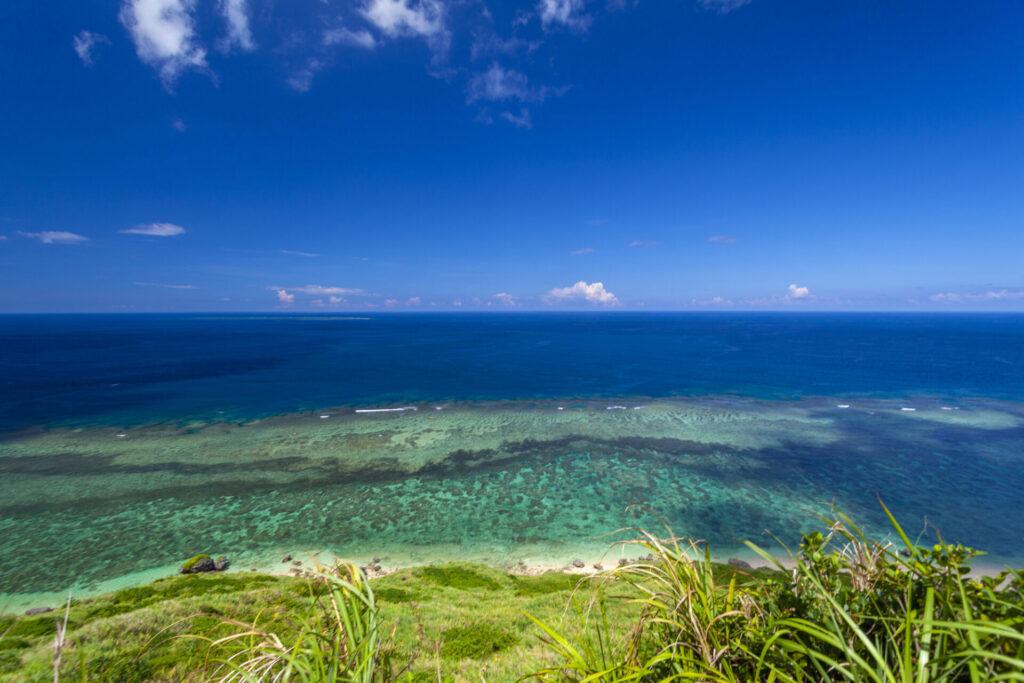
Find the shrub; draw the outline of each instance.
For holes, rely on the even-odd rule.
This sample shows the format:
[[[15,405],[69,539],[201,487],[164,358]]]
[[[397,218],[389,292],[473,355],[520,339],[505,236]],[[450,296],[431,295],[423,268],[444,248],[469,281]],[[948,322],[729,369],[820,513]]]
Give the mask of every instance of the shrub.
[[[507,631],[488,624],[475,624],[467,626],[450,628],[442,633],[442,639],[441,656],[451,659],[479,659],[512,646],[518,642],[518,638],[513,634]]]
[[[444,565],[426,567],[419,571],[419,576],[438,585],[465,590],[477,589],[496,590],[501,589],[501,584],[494,579],[462,566],[454,565]]]

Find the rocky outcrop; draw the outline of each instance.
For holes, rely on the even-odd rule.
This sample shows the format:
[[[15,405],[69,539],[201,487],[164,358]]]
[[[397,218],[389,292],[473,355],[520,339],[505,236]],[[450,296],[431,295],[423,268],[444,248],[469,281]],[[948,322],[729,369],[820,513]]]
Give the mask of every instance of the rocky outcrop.
[[[205,573],[218,571],[222,571],[230,565],[229,561],[225,556],[221,556],[214,560],[210,555],[202,554],[194,557],[185,562],[179,569],[179,573],[184,574]]]

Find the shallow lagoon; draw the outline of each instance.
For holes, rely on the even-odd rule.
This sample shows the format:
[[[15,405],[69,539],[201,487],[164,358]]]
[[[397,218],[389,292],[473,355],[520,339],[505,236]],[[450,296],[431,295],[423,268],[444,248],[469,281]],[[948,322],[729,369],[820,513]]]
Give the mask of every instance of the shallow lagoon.
[[[636,399],[414,404],[415,410],[361,414],[350,406],[241,422],[220,421],[116,427],[49,427],[7,432],[0,443],[3,498],[0,504],[0,579],[8,606],[19,606],[73,586],[80,595],[121,583],[151,579],[198,552],[227,553],[237,569],[275,566],[284,552],[320,551],[354,559],[380,555],[387,566],[465,557],[498,565],[599,558],[609,547],[614,530],[637,523],[654,528],[659,515],[677,534],[706,539],[720,558],[743,553],[742,539],[773,545],[765,529],[791,544],[814,523],[807,508],[833,500],[877,534],[886,531],[876,496],[881,496],[912,532],[925,529],[925,518],[947,538],[990,550],[994,563],[1024,559],[1024,516],[1020,512],[1024,479],[1024,404],[981,400],[809,398],[787,401],[705,397],[686,399]]]

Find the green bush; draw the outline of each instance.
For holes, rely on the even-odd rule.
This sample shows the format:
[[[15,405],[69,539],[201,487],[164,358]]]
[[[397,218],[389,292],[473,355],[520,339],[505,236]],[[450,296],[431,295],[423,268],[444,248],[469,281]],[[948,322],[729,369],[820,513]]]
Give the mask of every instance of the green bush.
[[[456,565],[427,566],[418,572],[418,576],[438,585],[464,590],[483,589],[492,591],[501,589],[501,584],[494,579],[467,568]]]
[[[476,624],[468,626],[450,628],[442,633],[442,639],[441,656],[451,659],[479,659],[508,648],[517,643],[519,639],[512,633],[488,624]]]
[[[513,577],[514,591],[516,596],[527,597],[545,595],[553,593],[573,590],[580,581],[580,577],[557,572],[548,572],[537,576]]]

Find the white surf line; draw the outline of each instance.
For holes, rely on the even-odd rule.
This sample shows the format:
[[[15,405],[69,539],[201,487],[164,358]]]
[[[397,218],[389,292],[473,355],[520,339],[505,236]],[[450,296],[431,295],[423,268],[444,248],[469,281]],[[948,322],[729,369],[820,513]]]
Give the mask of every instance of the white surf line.
[[[411,411],[416,411],[419,409],[414,406],[405,406],[407,407],[393,408],[367,409],[357,409],[353,412],[360,414],[375,413],[383,413]]]
[[[850,408],[850,404],[837,404],[837,406],[835,407],[842,409],[846,409]]]
[[[901,407],[900,411],[907,412],[915,412],[917,408],[907,407]]]

